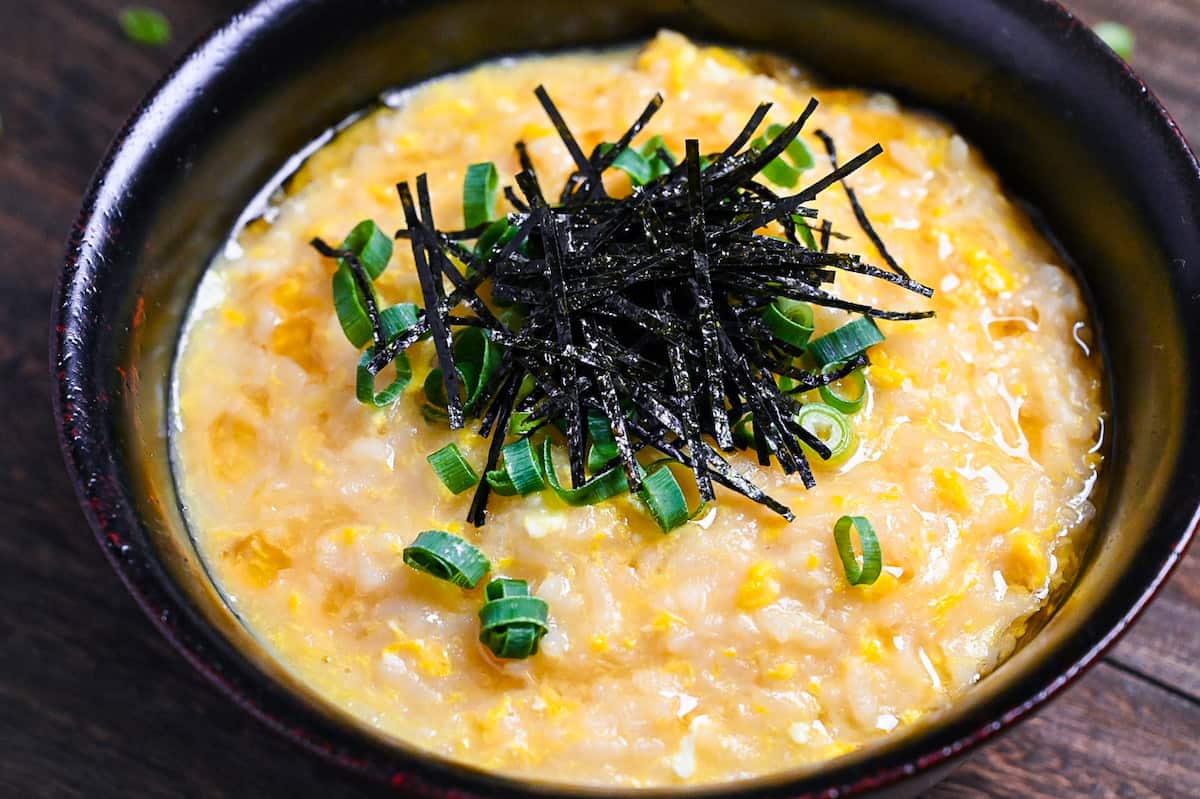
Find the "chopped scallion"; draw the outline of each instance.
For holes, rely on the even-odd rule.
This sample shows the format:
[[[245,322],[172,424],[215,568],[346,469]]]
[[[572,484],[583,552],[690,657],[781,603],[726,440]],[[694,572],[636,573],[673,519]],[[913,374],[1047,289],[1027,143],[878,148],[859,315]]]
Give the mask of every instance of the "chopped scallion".
[[[886,339],[872,318],[863,316],[812,341],[808,349],[818,364],[824,366],[849,359],[865,351],[870,347]]]
[[[551,487],[562,501],[569,505],[576,506],[591,505],[628,491],[629,487],[627,478],[623,468],[619,465],[612,467],[575,488],[566,488],[560,482],[554,468],[551,441],[547,438],[543,445],[543,461],[546,477]]]
[[[376,375],[372,375],[368,367],[375,354],[375,347],[370,347],[363,352],[357,367],[356,380],[356,397],[360,403],[379,408],[387,407],[397,400],[409,383],[412,376],[411,366],[406,355],[400,354],[394,361],[395,377],[383,390],[376,392]]]
[[[691,517],[683,491],[668,465],[662,464],[643,478],[643,487],[638,495],[648,508],[651,515],[664,533],[668,533],[686,523]]]
[[[650,163],[646,156],[631,147],[626,147],[612,162],[612,166],[623,171],[628,175],[635,186],[643,186],[653,178],[653,171]],[[605,143],[600,145],[599,151],[601,155],[608,153],[615,146],[611,143]]]
[[[542,466],[529,438],[525,437],[505,446],[502,451],[503,468],[487,472],[486,479],[499,494],[506,495],[519,494],[523,496],[543,490],[546,486]]]
[[[487,601],[478,613],[481,625],[480,641],[498,657],[508,659],[521,659],[537,653],[540,639],[548,630],[548,606],[544,600],[530,595],[525,581],[500,578],[490,582],[486,589]]]
[[[463,214],[465,227],[471,229],[495,219],[499,189],[499,176],[494,163],[487,162],[469,165],[464,179],[463,198]]]
[[[478,484],[479,478],[476,472],[462,454],[457,445],[452,443],[427,456],[427,460],[443,484],[454,494],[460,494]]]
[[[170,42],[172,33],[170,22],[161,12],[150,8],[142,7],[134,7],[121,10],[118,19],[121,27],[127,37],[138,43],[156,47],[164,46]]]
[[[842,516],[837,521],[834,528],[835,543],[844,568],[847,581],[852,585],[872,585],[882,573],[882,554],[880,545],[872,525],[867,518],[860,516]],[[861,564],[855,552],[851,534],[852,530],[857,532],[862,548]]]
[[[1094,26],[1093,30],[1113,51],[1125,61],[1129,61],[1133,55],[1135,43],[1135,37],[1133,33],[1127,26],[1111,21],[1103,21]]]
[[[798,424],[822,442],[831,451],[831,456],[826,462],[832,464],[840,463],[852,453],[856,444],[856,437],[848,419],[843,413],[823,403],[814,402],[803,405],[795,417]]]
[[[762,314],[763,321],[776,337],[795,348],[802,349],[807,345],[814,329],[814,316],[811,306],[805,303],[781,297],[775,300]]]
[[[836,381],[820,386],[819,391],[823,401],[828,405],[845,414],[854,414],[863,408],[868,398],[868,385],[866,375],[862,369],[858,369]],[[842,366],[838,363],[832,363],[823,367],[822,374],[829,374]]]
[[[486,556],[477,548],[463,539],[450,533],[437,530],[428,530],[419,534],[412,544],[403,551],[403,562],[414,569],[464,588],[474,588],[483,577],[490,571],[491,565]]]

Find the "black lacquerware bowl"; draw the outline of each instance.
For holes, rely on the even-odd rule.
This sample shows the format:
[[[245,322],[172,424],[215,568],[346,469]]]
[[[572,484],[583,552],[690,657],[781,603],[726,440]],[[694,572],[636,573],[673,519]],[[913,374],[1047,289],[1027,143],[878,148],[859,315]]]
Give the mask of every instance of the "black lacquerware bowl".
[[[820,768],[685,792],[716,796],[910,796],[937,779],[959,756],[1045,703],[1099,656],[1142,610],[1180,556],[1194,529],[1200,488],[1200,453],[1185,446],[1200,439],[1200,169],[1178,130],[1144,84],[1059,5],[1041,0],[739,0],[610,0],[605,3],[364,0],[264,0],[218,29],[183,60],[134,115],[98,170],[73,233],[54,308],[52,358],[62,445],[85,511],[109,559],[153,621],[195,666],[247,711],[310,751],[380,783],[438,797],[533,794],[562,797],[603,792],[500,778],[383,740],[288,677],[232,615],[203,574],[180,514],[168,458],[166,423],[169,369],[186,306],[201,273],[247,204],[292,153],[389,87],[407,84],[501,54],[631,42],[667,26],[699,38],[781,52],[819,70],[834,81],[878,87],[949,117],[986,153],[1016,193],[1034,202],[1080,267],[1104,334],[1113,392],[1112,449],[1094,546],[1074,587],[1038,634],[941,718]]]

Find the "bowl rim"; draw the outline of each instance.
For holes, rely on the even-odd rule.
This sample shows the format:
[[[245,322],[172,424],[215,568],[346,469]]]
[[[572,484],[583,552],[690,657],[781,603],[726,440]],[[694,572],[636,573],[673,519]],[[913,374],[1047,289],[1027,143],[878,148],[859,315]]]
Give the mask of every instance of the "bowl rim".
[[[144,97],[115,136],[91,180],[67,243],[64,265],[53,295],[50,334],[52,394],[59,444],[84,514],[105,556],[139,606],[177,651],[227,697],[269,728],[318,757],[371,780],[446,799],[504,794],[573,797],[584,795],[745,797],[854,796],[926,775],[953,763],[1047,703],[1080,677],[1132,626],[1181,560],[1200,525],[1199,507],[1136,596],[1128,598],[1124,610],[1054,677],[1018,692],[1001,715],[969,732],[936,745],[931,734],[926,751],[910,756],[901,766],[884,768],[866,759],[849,782],[837,778],[839,768],[824,768],[796,775],[782,770],[754,780],[691,786],[638,789],[536,783],[451,762],[431,763],[437,756],[331,727],[319,709],[310,705],[282,707],[271,698],[252,695],[231,674],[254,682],[272,678],[225,654],[220,632],[191,618],[165,573],[150,566],[153,557],[137,552],[123,525],[135,517],[119,480],[113,479],[115,454],[106,434],[106,405],[88,394],[89,334],[79,334],[89,307],[95,303],[92,281],[117,237],[108,221],[121,216],[122,188],[135,178],[148,142],[188,105],[191,94],[219,74],[230,48],[241,48],[310,0],[257,0],[252,5],[213,26],[186,51]],[[1139,112],[1168,136],[1171,164],[1200,187],[1200,165],[1175,121],[1151,89],[1082,22],[1056,0],[1022,0],[1019,12],[1041,24],[1085,31],[1085,46],[1099,56],[1108,77],[1140,97]]]

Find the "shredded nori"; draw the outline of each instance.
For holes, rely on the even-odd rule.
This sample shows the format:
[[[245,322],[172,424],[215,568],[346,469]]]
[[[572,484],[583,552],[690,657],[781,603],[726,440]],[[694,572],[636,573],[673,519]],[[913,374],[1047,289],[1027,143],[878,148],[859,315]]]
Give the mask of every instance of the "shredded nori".
[[[444,384],[450,428],[462,428],[471,412],[481,418],[480,435],[492,438],[484,472],[495,469],[513,419],[528,431],[554,424],[566,433],[573,488],[587,481],[588,415],[606,417],[631,490],[638,491],[643,477],[635,453],[650,448],[693,469],[702,501],[712,501],[715,482],[791,520],[792,512],[753,483],[723,456],[735,447],[731,428],[747,411],[753,414],[754,445],[761,464],[775,462],[810,486],[815,484],[807,453],[830,457],[822,441],[796,423],[797,395],[832,382],[869,363],[865,352],[825,373],[801,367],[798,350],[773,337],[758,316],[778,296],[884,319],[922,319],[933,313],[881,309],[843,299],[830,292],[839,270],[886,281],[922,296],[932,296],[932,289],[912,279],[887,250],[845,178],[883,151],[877,144],[839,167],[833,141],[820,130],[833,170],[793,195],[780,197],[754,178],[798,136],[816,107],[816,101],[760,151],[747,146],[772,106],[763,102],[726,149],[702,157],[698,140],[688,140],[680,163],[663,147],[656,154],[668,170],[622,199],[611,198],[602,177],[663,104],[657,94],[613,147],[586,155],[544,87],[535,93],[575,163],[554,207],[547,202],[525,144],[515,144],[521,171],[503,194],[514,211],[506,217],[516,234],[484,254],[459,243],[480,237],[486,225],[470,230],[438,230],[432,217],[426,175],[418,176],[416,203],[407,182],[398,185],[407,227],[395,235],[410,240],[425,306],[416,324],[387,342],[364,270],[351,253],[313,241],[323,256],[344,258],[365,298],[376,341],[368,369],[376,375],[422,336],[431,335]],[[826,220],[809,225],[818,212],[805,206],[823,190],[841,181],[859,224],[890,269],[868,265],[857,255],[828,252],[831,237],[846,238]],[[462,378],[453,358],[454,328],[482,327],[503,350],[500,366],[473,408],[464,408]],[[484,525],[490,489],[485,479],[477,487],[467,521]],[[517,327],[501,322],[497,301],[522,303],[525,320]],[[775,377],[789,377],[790,387],[781,390]],[[492,298],[486,302],[477,290],[486,285]]]

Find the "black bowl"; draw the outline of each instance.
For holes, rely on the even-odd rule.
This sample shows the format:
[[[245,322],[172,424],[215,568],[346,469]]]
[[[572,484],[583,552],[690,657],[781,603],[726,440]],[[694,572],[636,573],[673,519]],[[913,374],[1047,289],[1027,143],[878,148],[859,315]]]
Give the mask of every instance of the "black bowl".
[[[781,52],[816,68],[835,81],[887,89],[908,102],[940,111],[978,144],[1016,192],[1034,202],[1079,265],[1103,330],[1113,391],[1112,446],[1094,548],[1074,586],[1038,635],[934,722],[816,769],[686,792],[722,796],[910,795],[935,779],[960,755],[1046,702],[1099,656],[1139,613],[1176,563],[1193,532],[1200,489],[1200,454],[1184,445],[1200,438],[1200,170],[1179,131],[1143,83],[1086,28],[1058,5],[1040,0],[810,0],[615,0],[605,3],[363,0],[265,0],[227,23],[191,52],[139,108],[98,170],[73,234],[55,304],[52,356],[62,446],[86,513],[117,572],[160,629],[195,666],[249,712],[306,748],[373,780],[436,796],[524,794],[571,796],[597,792],[508,779],[457,765],[381,738],[287,677],[230,613],[203,574],[181,517],[170,472],[165,421],[171,359],[188,300],[203,270],[251,199],[293,152],[385,90],[501,54],[633,41],[669,26],[696,37]]]

